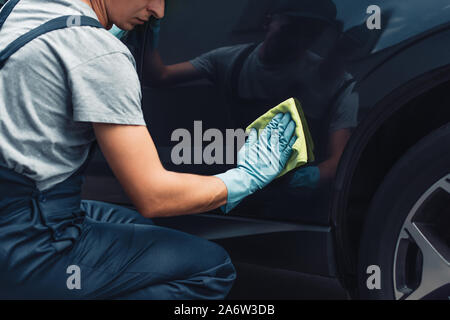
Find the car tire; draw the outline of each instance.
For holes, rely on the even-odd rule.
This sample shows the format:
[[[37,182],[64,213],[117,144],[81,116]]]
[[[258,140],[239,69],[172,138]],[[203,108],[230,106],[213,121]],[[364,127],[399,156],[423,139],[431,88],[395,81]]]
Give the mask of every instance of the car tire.
[[[431,133],[416,144],[395,164],[378,189],[370,205],[361,235],[357,267],[358,295],[359,299],[450,299],[450,123]]]

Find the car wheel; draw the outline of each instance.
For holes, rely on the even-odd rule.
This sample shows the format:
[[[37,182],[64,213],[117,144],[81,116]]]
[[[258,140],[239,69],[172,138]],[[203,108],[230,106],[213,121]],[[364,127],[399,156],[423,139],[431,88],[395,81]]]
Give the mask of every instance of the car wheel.
[[[359,249],[358,266],[358,289],[359,299],[450,299],[450,123],[427,136],[409,150],[395,165],[385,178],[378,190],[370,206],[362,232]]]

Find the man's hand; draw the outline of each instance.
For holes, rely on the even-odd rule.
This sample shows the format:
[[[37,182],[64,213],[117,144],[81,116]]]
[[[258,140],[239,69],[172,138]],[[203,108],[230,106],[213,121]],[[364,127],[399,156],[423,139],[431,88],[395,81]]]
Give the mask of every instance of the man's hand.
[[[284,114],[280,113],[275,116],[258,137],[256,129],[252,129],[246,142],[238,154],[238,162],[237,167],[217,176],[224,181],[228,191],[227,204],[222,209],[226,214],[231,210],[247,196],[253,193],[257,190],[263,188],[278,176],[285,166],[291,154],[293,146],[297,138],[294,133],[295,129],[295,123],[291,118],[289,113]]]
[[[146,62],[144,65],[145,68],[143,78],[144,84],[153,87],[159,87],[170,86],[178,84],[201,79],[205,77],[201,72],[194,68],[194,67],[191,63],[187,61],[171,65],[165,65],[158,51],[160,29],[161,19],[151,18],[150,25],[151,39],[148,50],[146,50]]]
[[[295,172],[288,182],[289,187],[296,188],[305,187],[314,189],[325,182],[332,180],[335,176],[338,165],[343,152],[348,141],[351,133],[350,129],[342,129],[331,133],[330,135],[328,153],[329,157],[324,161],[315,166],[302,167]]]
[[[297,138],[294,134],[296,124],[292,121],[289,113],[284,114],[278,113],[262,132],[258,138],[256,129],[252,129],[248,138],[245,144],[238,154],[237,169],[241,170],[251,175],[254,182],[254,186],[258,189],[262,189],[280,174],[291,154],[292,147]]]
[[[315,189],[318,187],[320,179],[320,169],[316,166],[311,166],[307,167],[304,167],[297,170],[289,180],[289,187],[296,188],[305,187]]]

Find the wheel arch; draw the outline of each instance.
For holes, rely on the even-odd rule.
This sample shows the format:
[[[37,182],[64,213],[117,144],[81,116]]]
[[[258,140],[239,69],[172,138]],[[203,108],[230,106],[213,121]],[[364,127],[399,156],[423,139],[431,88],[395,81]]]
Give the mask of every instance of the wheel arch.
[[[377,103],[355,131],[345,151],[340,163],[334,186],[334,194],[331,205],[331,221],[336,242],[336,260],[339,277],[343,285],[351,292],[356,284],[356,262],[359,246],[359,241],[365,217],[372,199],[380,184],[393,166],[407,150],[429,133],[450,121],[450,64],[425,73],[402,86],[390,93],[383,99]],[[427,106],[425,114],[419,112],[423,105]],[[448,97],[442,100],[442,94]],[[375,162],[373,157],[379,157]],[[381,158],[380,151],[384,151]]]

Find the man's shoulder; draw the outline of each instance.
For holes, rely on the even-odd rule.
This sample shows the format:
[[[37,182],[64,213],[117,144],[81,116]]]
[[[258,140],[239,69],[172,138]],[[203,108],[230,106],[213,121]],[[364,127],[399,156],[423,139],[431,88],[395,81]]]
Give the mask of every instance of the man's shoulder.
[[[115,54],[120,54],[126,56],[130,61],[134,63],[134,59],[128,48],[119,40],[112,35],[107,30],[103,29],[85,26],[73,27],[59,33],[55,32],[53,36],[53,45],[60,55],[64,58],[70,60],[71,67],[91,61],[97,57],[112,56],[112,60]]]
[[[125,54],[131,61],[135,61],[127,47],[120,41],[103,28],[87,26],[79,26],[75,24],[64,28],[51,31],[44,34],[24,45],[23,49],[15,54],[15,60],[22,62],[38,62],[42,60],[51,60],[63,64],[67,69],[88,61],[96,57],[116,53]],[[0,44],[5,47],[24,34],[40,26],[49,21],[62,16],[79,15],[96,18],[95,13],[84,3],[76,1],[74,3],[66,0],[59,0],[52,2],[24,0],[18,3],[2,28],[0,36]],[[36,12],[30,19],[32,11]],[[48,59],[41,59],[44,55]],[[51,63],[51,61],[42,61],[46,63]],[[42,8],[39,12],[39,4]]]
[[[37,67],[42,66],[46,69],[50,66],[61,68],[67,72],[88,63],[94,63],[98,57],[103,57],[102,61],[111,64],[111,69],[116,63],[128,64],[128,62],[135,67],[135,63],[134,58],[128,48],[119,40],[104,29],[82,26],[77,26],[53,31],[45,34],[31,41],[15,53],[11,62],[22,64],[32,64]],[[127,59],[117,59],[117,55],[123,56]]]

